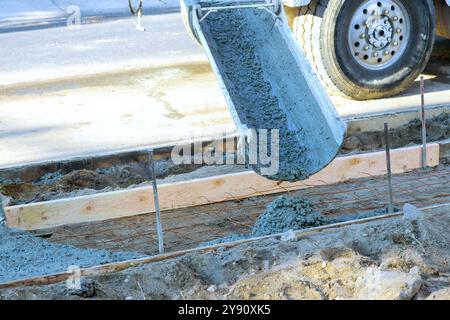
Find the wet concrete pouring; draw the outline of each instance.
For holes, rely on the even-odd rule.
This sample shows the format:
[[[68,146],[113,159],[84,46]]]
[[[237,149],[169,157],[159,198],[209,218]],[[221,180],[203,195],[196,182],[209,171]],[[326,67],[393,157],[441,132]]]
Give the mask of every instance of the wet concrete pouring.
[[[308,83],[301,71],[296,68],[297,63],[281,35],[274,27],[277,22],[270,13],[257,9],[245,9],[241,10],[225,10],[212,13],[205,18],[201,25],[212,53],[240,120],[251,129],[279,129],[279,171],[275,174],[266,175],[270,180],[297,181],[306,179],[310,174],[315,172],[334,157],[340,145],[333,141],[342,137],[333,137],[333,132],[310,91]],[[261,171],[264,165],[260,162],[252,167],[257,171]],[[289,84],[285,83],[285,79],[289,79]]]

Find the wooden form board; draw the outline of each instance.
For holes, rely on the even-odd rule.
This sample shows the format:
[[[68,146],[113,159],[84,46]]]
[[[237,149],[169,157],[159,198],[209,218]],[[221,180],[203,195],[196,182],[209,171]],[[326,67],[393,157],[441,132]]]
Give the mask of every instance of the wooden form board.
[[[258,175],[251,171],[159,185],[158,190],[161,210],[166,210],[246,198],[253,196],[277,193],[346,181],[352,179],[382,175],[386,174],[386,166],[385,151],[339,157],[323,170],[306,180],[293,183],[272,181]],[[75,223],[104,220],[154,212],[153,192],[151,186],[135,188],[44,202],[13,206],[5,208],[8,226],[28,230],[35,230]],[[420,168],[421,164],[421,146],[415,146],[391,150],[392,173],[397,174]],[[427,148],[427,164],[432,167],[439,165],[439,144],[430,144]]]

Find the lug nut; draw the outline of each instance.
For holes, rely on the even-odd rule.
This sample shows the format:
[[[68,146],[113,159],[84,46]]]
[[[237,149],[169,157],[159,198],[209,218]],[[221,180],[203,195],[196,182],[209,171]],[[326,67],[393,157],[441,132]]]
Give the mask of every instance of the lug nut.
[[[400,33],[403,31],[399,28],[397,28],[396,31],[396,33]]]
[[[368,51],[370,48],[367,44],[364,48],[365,51]]]
[[[398,17],[396,16],[394,16],[393,19],[394,21],[398,21]]]
[[[366,38],[366,34],[364,33],[360,35],[361,40],[362,39],[365,39]]]
[[[389,51],[384,51],[384,55],[387,55],[385,56],[389,55]]]
[[[374,57],[378,57],[379,55],[378,51],[377,53],[376,51],[374,54]]]
[[[389,10],[384,10],[383,14],[384,13],[386,15],[390,14],[389,13]]]
[[[396,42],[395,40],[393,43],[394,46],[397,46],[398,44],[397,40]]]

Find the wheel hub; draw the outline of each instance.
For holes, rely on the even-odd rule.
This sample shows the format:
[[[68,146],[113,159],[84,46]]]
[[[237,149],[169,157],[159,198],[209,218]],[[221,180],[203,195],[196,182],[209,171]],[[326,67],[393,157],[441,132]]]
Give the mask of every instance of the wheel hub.
[[[392,38],[393,33],[393,29],[387,16],[382,18],[372,18],[368,28],[367,27],[368,41],[369,43],[376,48],[383,48],[387,46],[390,42]]]
[[[368,69],[380,70],[388,67],[398,61],[406,48],[410,34],[410,21],[406,10],[402,4],[397,0],[385,0],[381,1],[367,0],[357,9],[352,18],[349,30],[349,44],[350,50],[354,58],[359,64]]]

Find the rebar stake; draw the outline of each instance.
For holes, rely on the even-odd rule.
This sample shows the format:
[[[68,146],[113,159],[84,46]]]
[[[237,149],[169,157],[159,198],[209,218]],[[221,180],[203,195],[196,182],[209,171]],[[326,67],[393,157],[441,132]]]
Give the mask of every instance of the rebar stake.
[[[393,201],[392,182],[391,161],[390,154],[389,133],[388,124],[384,123],[385,142],[386,148],[386,160],[387,166],[388,186],[388,192],[389,196],[388,201],[388,213],[391,214],[393,213]]]
[[[425,105],[425,91],[424,78],[422,75],[420,78],[420,83],[421,105],[421,115],[420,115],[422,126],[422,142],[421,165],[424,170],[427,166],[427,133],[426,126]]]
[[[164,253],[163,231],[161,221],[160,209],[159,202],[157,186],[155,171],[154,164],[153,154],[153,150],[150,150],[149,153],[150,163],[150,167],[152,178],[152,185],[154,201],[155,211],[156,215],[157,229],[158,242],[159,250],[160,255]]]
[[[0,196],[0,236],[5,234],[8,232],[8,228],[7,224],[6,215],[3,206],[2,199]]]

